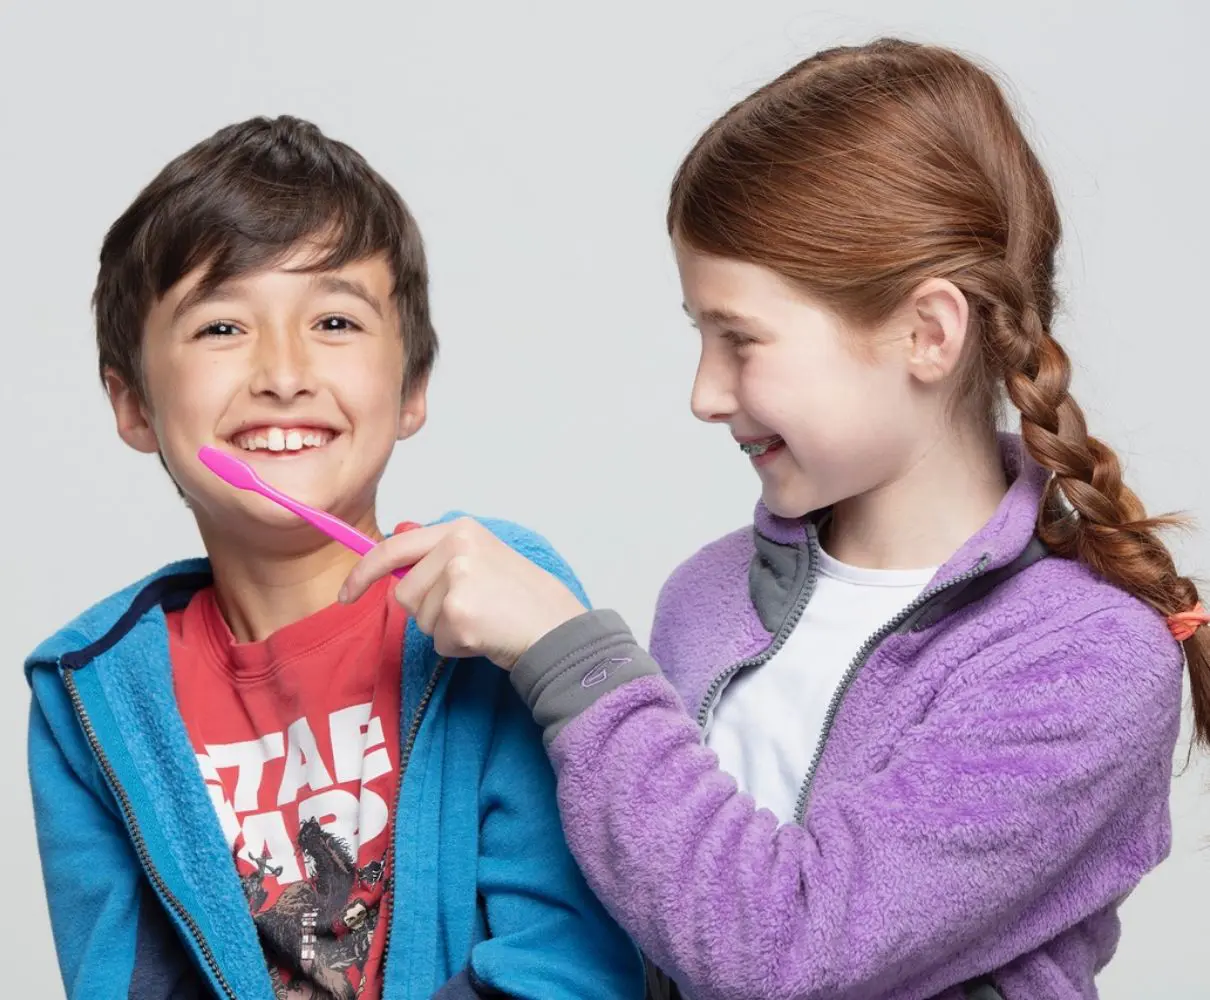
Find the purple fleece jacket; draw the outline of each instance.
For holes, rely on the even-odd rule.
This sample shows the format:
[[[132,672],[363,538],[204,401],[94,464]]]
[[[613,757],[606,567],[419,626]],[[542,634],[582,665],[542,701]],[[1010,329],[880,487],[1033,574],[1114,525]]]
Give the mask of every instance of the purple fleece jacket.
[[[924,597],[857,661],[840,693],[813,774],[804,777],[801,823],[783,825],[744,794],[703,744],[702,723],[734,665],[763,659],[792,629],[813,585],[814,536],[810,523],[779,520],[758,506],[756,525],[709,545],[676,570],[661,593],[649,658],[614,612],[592,611],[546,636],[516,665],[513,681],[546,731],[568,841],[595,892],[647,955],[694,1000],[958,999],[972,979],[988,975],[1005,1000],[1095,999],[1094,976],[1112,956],[1119,936],[1118,905],[1170,849],[1169,784],[1181,709],[1181,652],[1158,614],[1076,563],[1039,551],[1033,528],[1046,475],[1006,436],[1005,463],[1014,481],[996,514],[939,572]]]

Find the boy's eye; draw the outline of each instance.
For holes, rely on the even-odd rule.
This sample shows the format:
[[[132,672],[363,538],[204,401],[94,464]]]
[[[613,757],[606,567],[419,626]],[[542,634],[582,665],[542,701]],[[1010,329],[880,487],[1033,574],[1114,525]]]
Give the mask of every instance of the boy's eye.
[[[742,348],[755,343],[753,338],[737,331],[724,331],[722,335],[723,339],[736,348]]]
[[[225,337],[235,335],[243,331],[235,324],[227,321],[215,321],[203,327],[197,334],[198,337]]]
[[[342,332],[360,330],[361,328],[357,323],[347,317],[339,315],[322,318],[317,325],[317,329],[326,332]]]

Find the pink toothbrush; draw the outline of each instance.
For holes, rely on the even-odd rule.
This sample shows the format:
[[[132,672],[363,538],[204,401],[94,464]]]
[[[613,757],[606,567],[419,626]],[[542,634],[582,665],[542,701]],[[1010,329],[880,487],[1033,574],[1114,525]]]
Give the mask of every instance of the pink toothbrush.
[[[207,468],[233,487],[257,493],[271,500],[305,520],[330,537],[361,555],[368,553],[378,543],[336,517],[295,500],[264,482],[248,464],[232,455],[209,446],[203,446],[197,456]],[[402,578],[407,570],[403,568],[392,571],[394,576]]]

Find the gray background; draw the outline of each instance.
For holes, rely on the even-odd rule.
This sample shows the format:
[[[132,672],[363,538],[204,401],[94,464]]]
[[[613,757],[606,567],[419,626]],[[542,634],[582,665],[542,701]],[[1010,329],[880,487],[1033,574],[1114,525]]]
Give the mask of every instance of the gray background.
[[[662,225],[667,183],[697,132],[733,100],[816,47],[894,32],[979,53],[1009,78],[1066,209],[1065,312],[1059,331],[1078,361],[1077,387],[1094,427],[1122,450],[1132,479],[1152,507],[1210,516],[1204,410],[1207,373],[1207,86],[1201,69],[1210,16],[1201,1],[1157,0],[1135,6],[1026,0],[996,5],[951,0],[844,3],[694,0],[635,3],[235,3],[4,3],[0,15],[3,235],[0,250],[5,360],[2,379],[4,575],[0,733],[4,902],[0,914],[5,996],[61,996],[39,878],[26,774],[24,656],[39,639],[93,601],[170,559],[199,550],[193,524],[154,461],[123,449],[96,381],[88,300],[102,231],[164,162],[220,125],[258,113],[298,113],[358,147],[399,187],[419,217],[430,247],[436,320],[444,342],[426,431],[400,448],[383,486],[383,519],[427,519],[451,507],[520,519],[546,533],[579,570],[595,602],[617,607],[645,634],[659,583],[697,545],[746,521],[758,491],[755,479],[722,430],[695,424],[686,405],[696,355]],[[1125,905],[1123,947],[1101,980],[1107,999],[1210,995],[1205,914],[1210,900],[1210,768],[1203,761],[1173,784],[1174,853]],[[1210,565],[1207,534],[1179,541],[1185,564],[1196,572]]]

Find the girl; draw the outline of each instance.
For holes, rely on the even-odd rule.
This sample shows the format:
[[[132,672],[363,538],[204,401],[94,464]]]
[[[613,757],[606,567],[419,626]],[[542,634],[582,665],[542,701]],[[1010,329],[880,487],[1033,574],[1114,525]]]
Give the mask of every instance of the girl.
[[[1191,676],[1198,737],[1210,738],[1210,664],[1198,594],[1174,563],[1109,448],[1091,436],[1069,388],[1070,362],[1052,335],[1059,217],[1049,182],[991,77],[946,49],[883,41],[816,54],[742,101],[709,128],[676,174],[668,217],[687,309],[702,333],[693,412],[728,429],[762,480],[754,525],[708,545],[676,571],[661,593],[649,657],[614,612],[586,612],[564,587],[468,522],[422,529],[383,543],[350,576],[350,597],[394,566],[416,564],[396,593],[447,655],[485,654],[506,668],[547,734],[567,836],[593,888],[650,957],[690,998],[1088,998],[1119,937],[1118,904],[1169,851],[1168,782],[1180,717],[1182,648]],[[1021,436],[996,434],[998,403],[1006,397],[1020,413]]]

